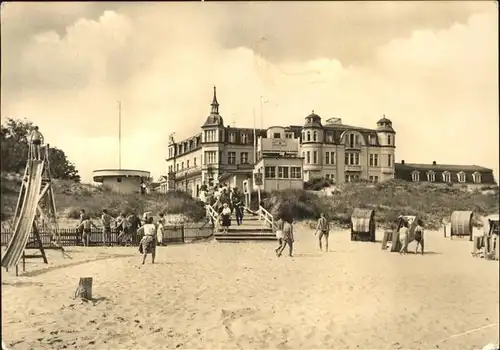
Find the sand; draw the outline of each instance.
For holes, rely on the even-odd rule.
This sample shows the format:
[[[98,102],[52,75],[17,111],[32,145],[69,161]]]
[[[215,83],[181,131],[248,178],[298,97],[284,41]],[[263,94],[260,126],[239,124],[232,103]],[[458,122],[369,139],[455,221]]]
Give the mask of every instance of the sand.
[[[297,225],[295,257],[276,258],[273,251],[275,243],[201,243],[158,247],[157,264],[140,265],[141,258],[135,248],[94,248],[72,247],[67,249],[72,259],[62,259],[60,252],[49,251],[49,268],[39,261],[29,261],[27,276],[15,277],[15,272],[2,270],[2,336],[9,349],[138,349],[193,348],[298,349],[325,348],[348,349],[478,349],[489,343],[498,343],[499,263],[471,257],[472,244],[466,240],[445,240],[440,232],[426,232],[428,255],[401,255],[380,250],[380,243],[350,242],[347,230],[331,233],[329,253],[318,252],[312,230]],[[93,291],[95,300],[88,302],[72,299],[79,280],[83,276],[94,277]]]

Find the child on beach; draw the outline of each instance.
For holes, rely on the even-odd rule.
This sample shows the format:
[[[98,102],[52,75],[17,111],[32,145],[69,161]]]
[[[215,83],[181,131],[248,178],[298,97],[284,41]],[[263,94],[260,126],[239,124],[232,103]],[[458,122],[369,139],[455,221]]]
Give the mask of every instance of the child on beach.
[[[222,225],[224,233],[228,233],[228,229],[231,224],[231,209],[230,209],[228,204],[224,202],[222,212],[221,211],[222,220]]]
[[[416,245],[415,254],[418,254],[418,249],[420,245],[421,248],[421,252],[423,256],[424,252],[424,234],[423,223],[421,219],[418,219],[416,228],[415,229],[415,237]]]
[[[97,229],[99,228],[93,223],[89,217],[87,217],[78,225],[77,229],[79,230],[83,230],[82,237],[84,246],[89,246],[89,244],[92,226],[93,227]]]
[[[139,244],[139,252],[143,254],[143,258],[142,263],[144,265],[148,253],[151,253],[152,257],[152,263],[154,264],[155,260],[156,248],[156,225],[152,222],[154,221],[153,217],[147,217],[146,224],[139,228],[138,232],[143,236]]]

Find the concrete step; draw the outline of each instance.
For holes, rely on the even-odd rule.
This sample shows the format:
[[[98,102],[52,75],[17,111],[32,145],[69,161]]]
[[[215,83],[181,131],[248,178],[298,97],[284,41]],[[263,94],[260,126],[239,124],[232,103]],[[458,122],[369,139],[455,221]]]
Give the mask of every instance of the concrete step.
[[[236,231],[229,231],[226,233],[221,232],[217,232],[213,235],[217,237],[220,236],[232,236],[230,237],[242,236],[269,237],[274,237],[274,239],[276,235],[272,232],[268,232],[264,231],[265,232],[259,231],[254,231],[256,230],[250,231],[239,231],[234,230]]]
[[[276,237],[274,235],[272,236],[244,235],[215,235],[215,238],[217,242],[233,243],[244,242],[254,241],[257,242],[271,242],[276,241]]]
[[[242,225],[240,226],[233,226],[229,227],[228,232],[246,232],[244,233],[251,232],[257,232],[259,233],[264,232],[269,233],[273,233],[273,229],[264,226],[246,225]]]

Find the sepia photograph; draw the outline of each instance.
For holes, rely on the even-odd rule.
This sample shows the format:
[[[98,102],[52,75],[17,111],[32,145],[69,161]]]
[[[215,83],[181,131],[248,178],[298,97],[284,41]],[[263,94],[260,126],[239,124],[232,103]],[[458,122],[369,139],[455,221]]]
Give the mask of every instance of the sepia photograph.
[[[2,350],[299,349],[407,349],[500,350],[499,42],[498,1],[213,1],[31,2],[1,2],[0,219]]]

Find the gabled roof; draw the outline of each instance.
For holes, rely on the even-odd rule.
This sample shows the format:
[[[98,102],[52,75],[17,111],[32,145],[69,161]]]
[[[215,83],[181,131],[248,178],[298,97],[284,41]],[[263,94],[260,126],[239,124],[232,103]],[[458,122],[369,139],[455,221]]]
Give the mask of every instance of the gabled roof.
[[[470,171],[475,172],[473,171],[484,172],[491,172],[494,170],[476,165],[460,165],[438,164],[429,164],[407,163],[402,164],[397,162],[394,166],[402,168],[412,168],[412,170],[419,170],[426,171],[430,170],[439,171],[445,171],[447,170],[451,172]]]

